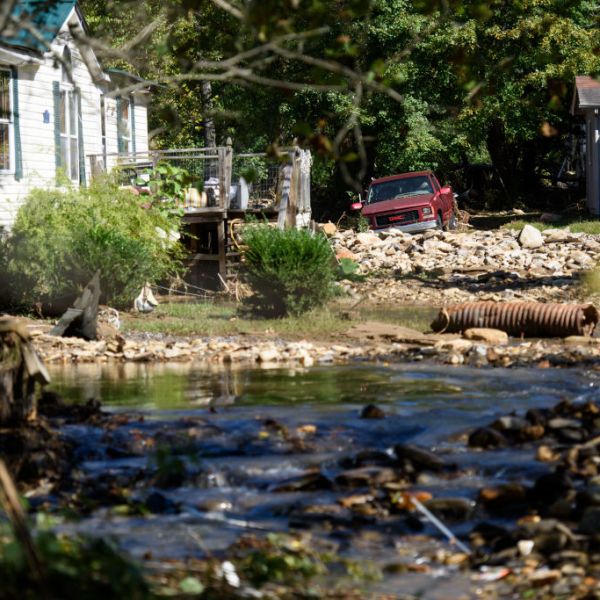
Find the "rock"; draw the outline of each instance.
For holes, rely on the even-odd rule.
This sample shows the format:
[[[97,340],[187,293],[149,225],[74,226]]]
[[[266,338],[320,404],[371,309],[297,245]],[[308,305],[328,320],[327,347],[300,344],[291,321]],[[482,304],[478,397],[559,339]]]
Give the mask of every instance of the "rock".
[[[447,469],[449,465],[432,452],[423,448],[410,444],[398,444],[394,446],[394,452],[399,460],[406,460],[410,462],[416,470],[420,470],[441,471]]]
[[[319,229],[325,234],[328,236],[333,236],[336,232],[337,234],[338,229],[336,225],[330,221],[329,222],[322,224],[319,225]]]
[[[560,222],[563,217],[559,214],[553,213],[543,213],[540,217],[540,221],[543,223],[555,223]]]
[[[496,345],[504,345],[508,343],[508,334],[505,332],[497,329],[487,328],[471,328],[464,331],[464,337],[469,340],[482,341]]]
[[[462,354],[465,354],[471,350],[474,344],[471,341],[463,339],[452,339],[450,340],[441,340],[435,343],[434,348],[441,352],[450,352]]]
[[[491,428],[478,428],[469,435],[468,441],[468,445],[472,447],[482,448],[484,449],[507,445],[509,440],[500,432]]]
[[[345,259],[356,261],[360,258],[359,257],[358,255],[345,248],[339,248],[336,253],[336,258],[339,260],[346,258]]]
[[[541,568],[529,574],[528,581],[532,586],[537,587],[541,587],[552,584],[560,580],[562,576],[561,572],[558,570],[553,570],[546,568]]]
[[[286,492],[311,491],[328,490],[332,488],[332,482],[319,471],[316,467],[315,469],[310,469],[298,476],[281,481],[273,485],[269,490],[273,492]]]
[[[541,503],[546,506],[562,498],[568,491],[573,489],[573,483],[567,474],[560,472],[555,472],[546,474],[539,477],[536,481],[532,490],[532,497]]]
[[[362,232],[357,234],[356,238],[357,242],[361,245],[370,247],[375,246],[380,246],[384,243],[377,234],[365,232]]]
[[[360,418],[367,419],[381,419],[385,417],[385,412],[380,408],[373,404],[369,404],[362,409],[360,413]]]
[[[518,237],[518,240],[522,248],[532,249],[539,248],[544,245],[544,239],[541,232],[536,228],[531,225],[526,224],[521,231]]]
[[[494,512],[509,513],[516,511],[520,511],[527,503],[529,491],[523,484],[516,483],[508,483],[493,487],[485,487],[480,490],[478,500],[481,503],[489,510]]]
[[[159,492],[152,492],[146,499],[145,506],[151,513],[158,514],[175,514],[179,512],[177,504]]]
[[[600,534],[600,506],[591,506],[586,508],[580,521],[578,529],[581,533],[589,535],[596,535]]]
[[[335,482],[341,486],[354,488],[361,487],[377,487],[389,482],[396,481],[400,478],[394,469],[374,466],[367,466],[348,470],[341,473],[335,478]]]
[[[281,357],[279,352],[275,349],[263,349],[258,354],[258,360],[263,363],[266,363],[278,361]]]
[[[444,519],[463,520],[468,519],[473,513],[475,506],[474,502],[465,498],[455,498],[447,497],[445,498],[434,498],[427,500],[424,504],[430,511]]]
[[[506,432],[517,432],[528,425],[525,420],[518,417],[512,416],[508,416],[503,416],[494,421],[491,427],[499,431]]]
[[[549,229],[542,232],[546,243],[562,243],[571,241],[573,238],[570,230],[566,229]]]

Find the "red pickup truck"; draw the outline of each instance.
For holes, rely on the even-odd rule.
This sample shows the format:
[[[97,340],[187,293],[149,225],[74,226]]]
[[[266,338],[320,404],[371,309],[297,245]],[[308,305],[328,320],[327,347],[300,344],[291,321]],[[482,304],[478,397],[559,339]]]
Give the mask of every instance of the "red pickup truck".
[[[422,171],[401,174],[373,180],[370,184],[364,204],[360,202],[352,204],[352,209],[362,211],[362,215],[369,220],[370,228],[376,230],[394,227],[406,232],[413,233],[433,228],[444,229],[454,229],[457,225],[454,203],[454,194],[449,186],[442,187],[434,173],[430,171]]]

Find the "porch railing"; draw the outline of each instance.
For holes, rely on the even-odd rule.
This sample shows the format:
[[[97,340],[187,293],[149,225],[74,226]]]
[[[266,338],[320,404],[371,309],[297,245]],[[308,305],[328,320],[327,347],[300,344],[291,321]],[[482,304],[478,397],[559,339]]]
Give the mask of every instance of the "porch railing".
[[[305,220],[310,213],[310,169],[312,160],[309,152],[296,147],[284,150],[274,156],[263,153],[235,153],[229,138],[226,145],[214,148],[191,148],[156,150],[123,154],[119,153],[88,155],[92,178],[108,171],[117,172],[122,185],[139,186],[139,181],[152,179],[157,176],[155,171],[159,165],[166,164],[185,169],[189,182],[182,204],[187,213],[209,208],[225,210],[236,209],[242,210],[272,208],[280,211],[280,226],[296,224],[298,215],[303,214]]]

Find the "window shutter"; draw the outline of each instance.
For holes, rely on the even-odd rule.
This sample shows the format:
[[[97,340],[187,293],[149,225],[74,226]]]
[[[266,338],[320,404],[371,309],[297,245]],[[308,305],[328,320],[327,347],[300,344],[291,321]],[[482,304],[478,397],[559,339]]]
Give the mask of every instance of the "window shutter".
[[[81,90],[76,90],[77,108],[78,137],[79,169],[79,175],[80,185],[86,185],[86,171],[84,146],[83,127],[82,113]]]
[[[52,81],[54,111],[54,127],[55,149],[55,164],[57,171],[62,167],[61,152],[60,125],[60,85],[58,81]]]
[[[14,176],[17,181],[21,180],[23,175],[22,154],[22,148],[20,130],[19,94],[18,93],[18,75],[16,67],[11,67],[12,89],[13,94],[12,103],[14,142],[14,159],[15,161]]]
[[[135,110],[135,99],[133,95],[131,95],[130,98],[131,125],[131,138],[132,150],[135,155],[136,152],[136,133]]]
[[[123,154],[124,150],[124,145],[122,135],[122,101],[120,97],[116,97],[116,106],[117,128],[117,132],[118,152]]]

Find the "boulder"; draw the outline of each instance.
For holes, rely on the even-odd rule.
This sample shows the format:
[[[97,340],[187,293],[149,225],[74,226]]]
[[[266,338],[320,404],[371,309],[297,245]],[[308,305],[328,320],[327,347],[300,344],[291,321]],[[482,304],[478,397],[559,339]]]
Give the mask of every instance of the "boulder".
[[[469,340],[480,341],[496,345],[503,345],[508,343],[508,334],[505,332],[497,329],[487,328],[473,328],[465,330],[464,337]]]
[[[526,224],[521,231],[518,237],[518,241],[523,248],[527,248],[531,249],[538,248],[544,245],[544,239],[542,235],[541,231],[531,225]]]
[[[379,237],[377,234],[366,232],[362,232],[357,234],[356,239],[359,244],[365,246],[377,246],[382,245],[383,241]]]
[[[357,255],[346,248],[341,247],[336,253],[336,257],[339,261],[343,258],[344,258],[356,261],[359,259],[358,255]]]
[[[322,224],[319,225],[320,230],[328,236],[331,236],[335,234],[338,230],[337,226],[333,223],[330,220],[329,222]]]

